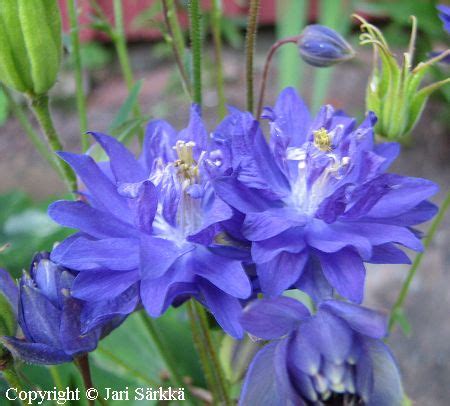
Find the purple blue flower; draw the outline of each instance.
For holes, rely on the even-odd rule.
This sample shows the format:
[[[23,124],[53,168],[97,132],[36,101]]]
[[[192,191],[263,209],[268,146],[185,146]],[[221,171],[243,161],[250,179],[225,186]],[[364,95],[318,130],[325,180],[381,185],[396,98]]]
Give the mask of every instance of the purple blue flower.
[[[7,335],[12,335],[16,334],[17,328],[17,318],[18,296],[18,290],[17,286],[7,271],[3,269],[0,269],[0,336]],[[2,359],[6,352],[0,341],[0,364]]]
[[[129,289],[136,289],[144,307],[151,316],[158,317],[171,305],[177,305],[193,296],[207,307],[225,331],[236,337],[242,336],[243,332],[238,320],[241,309],[240,300],[251,295],[251,284],[240,261],[247,253],[231,246],[225,228],[227,222],[233,222],[233,210],[215,195],[204,163],[208,150],[208,137],[197,107],[193,106],[188,127],[178,133],[165,121],[155,120],[148,124],[142,153],[138,159],[119,142],[113,138],[99,133],[92,134],[109,156],[109,161],[97,164],[89,155],[80,155],[64,152],[59,155],[73,167],[83,185],[79,192],[84,200],[75,202],[59,201],[50,206],[49,214],[56,222],[69,227],[76,228],[80,231],[61,243],[52,253],[52,260],[79,272],[73,287],[73,295],[86,301],[111,300]]]
[[[329,106],[323,107],[316,118],[312,118],[306,106],[293,89],[288,88],[282,92],[274,108],[267,108],[264,116],[270,123],[270,140],[268,144],[259,125],[250,114],[234,110],[213,135],[214,143],[217,148],[211,170],[217,194],[226,202],[241,213],[243,218],[241,234],[252,243],[251,251],[262,293],[272,296],[280,295],[284,290],[294,287],[304,290],[315,299],[331,297],[333,288],[342,296],[360,304],[363,298],[366,263],[409,263],[409,259],[399,246],[418,251],[422,250],[419,232],[411,227],[432,218],[437,210],[436,206],[426,200],[438,190],[432,181],[385,172],[399,154],[399,145],[395,143],[375,144],[373,127],[376,121],[374,114],[369,112],[362,125],[356,127],[355,120]]]
[[[303,60],[309,64],[316,67],[327,67],[342,62],[346,61],[354,57],[354,52],[352,48],[344,38],[337,32],[325,26],[316,24],[307,26],[299,37],[297,43],[300,55]]]
[[[75,276],[73,272],[58,266],[50,260],[48,253],[42,253],[35,256],[30,270],[30,274],[24,273],[21,279],[18,292],[11,287],[12,298],[17,302],[17,315],[18,323],[23,333],[23,337],[4,336],[0,338],[1,342],[15,357],[27,362],[38,364],[57,364],[71,361],[76,357],[92,351],[97,347],[98,341],[123,322],[125,316],[111,311],[107,315],[101,314],[99,318],[100,305],[95,314],[81,301],[71,296],[70,292]],[[95,320],[96,327],[86,332],[84,326]]]
[[[263,299],[252,302],[245,310],[242,319],[243,326],[251,335],[269,341],[256,355],[249,367],[243,386],[240,399],[240,405],[259,405],[270,406],[285,405],[362,404],[370,406],[401,406],[403,398],[403,391],[399,372],[392,354],[381,339],[386,335],[386,318],[380,314],[364,307],[335,300],[327,300],[320,304],[316,313],[312,315],[303,304],[291,298],[280,297],[275,299]]]

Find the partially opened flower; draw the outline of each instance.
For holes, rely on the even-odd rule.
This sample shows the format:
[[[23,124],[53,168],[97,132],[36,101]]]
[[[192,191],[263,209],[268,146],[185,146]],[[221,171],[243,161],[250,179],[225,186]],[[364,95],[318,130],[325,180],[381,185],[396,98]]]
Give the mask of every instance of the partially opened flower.
[[[25,273],[20,281],[18,303],[18,322],[24,337],[3,336],[0,340],[14,356],[24,361],[36,364],[57,364],[71,361],[76,357],[92,351],[97,347],[98,341],[123,321],[124,316],[110,312],[108,317],[103,316],[101,324],[97,318],[98,327],[91,329],[88,333],[83,331],[83,317],[91,317],[89,309],[85,309],[84,302],[72,297],[70,291],[75,276],[73,272],[58,266],[50,261],[48,253],[37,254],[31,266],[30,275]]]
[[[240,398],[240,405],[262,405],[266,406],[291,405],[323,405],[328,404],[382,406],[401,406],[403,398],[403,391],[399,372],[392,354],[381,339],[386,335],[386,320],[382,315],[364,307],[334,300],[325,301],[319,307],[316,313],[312,315],[299,301],[285,297],[274,299],[263,299],[252,302],[246,309],[242,318],[243,327],[253,336],[270,341],[257,353],[249,367]]]
[[[81,191],[86,201],[71,202],[63,201],[54,203],[49,209],[50,216],[60,224],[79,229],[78,233],[61,243],[52,253],[52,260],[80,272],[74,283],[73,293],[76,297],[89,301],[113,299],[131,287],[138,287],[142,304],[151,316],[158,317],[172,304],[179,304],[191,297],[195,297],[211,311],[224,329],[233,336],[239,337],[243,334],[238,319],[241,308],[240,301],[251,294],[250,282],[241,264],[242,253],[217,243],[226,240],[221,223],[232,218],[233,210],[216,196],[202,163],[207,150],[207,134],[195,105],[192,109],[189,126],[178,134],[167,122],[156,120],[149,124],[141,156],[138,160],[120,143],[112,137],[96,133],[92,134],[109,156],[109,161],[99,166],[90,156],[65,153],[60,154],[75,170],[84,186]]]
[[[450,6],[444,5],[442,4],[437,6],[437,8],[439,12],[439,17],[441,20],[443,24],[444,29],[449,33],[450,33]]]
[[[226,121],[226,128],[220,128],[214,135],[215,143],[220,146],[214,174],[214,185],[219,196],[244,215],[242,233],[252,244],[252,257],[263,293],[275,296],[294,286],[304,290],[314,297],[326,297],[331,295],[331,287],[344,297],[359,303],[363,298],[365,271],[364,262],[379,263],[409,263],[408,257],[397,247],[402,246],[415,250],[422,250],[419,234],[410,227],[430,219],[436,212],[436,207],[425,199],[437,192],[437,186],[428,180],[385,173],[400,151],[396,143],[374,144],[373,126],[377,120],[372,112],[358,128],[354,120],[329,106],[323,107],[314,121],[303,102],[292,89],[286,89],[280,96],[274,108],[266,110],[265,117],[269,119],[271,129],[270,146],[266,141],[258,124],[249,113],[234,112]]]

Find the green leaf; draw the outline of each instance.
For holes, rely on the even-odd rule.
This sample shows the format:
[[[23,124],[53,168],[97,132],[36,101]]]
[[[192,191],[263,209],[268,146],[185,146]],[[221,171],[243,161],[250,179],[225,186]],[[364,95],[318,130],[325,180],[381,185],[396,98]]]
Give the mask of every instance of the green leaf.
[[[143,80],[139,80],[132,87],[128,96],[120,108],[114,119],[108,129],[109,132],[111,132],[115,129],[121,125],[127,120],[138,100],[139,94],[142,87]]]
[[[9,102],[7,97],[2,89],[0,89],[0,126],[4,124],[6,121],[8,117],[9,113]]]
[[[403,310],[402,309],[398,309],[394,314],[394,318],[395,322],[399,324],[403,332],[406,336],[410,335],[412,330],[411,326]]]

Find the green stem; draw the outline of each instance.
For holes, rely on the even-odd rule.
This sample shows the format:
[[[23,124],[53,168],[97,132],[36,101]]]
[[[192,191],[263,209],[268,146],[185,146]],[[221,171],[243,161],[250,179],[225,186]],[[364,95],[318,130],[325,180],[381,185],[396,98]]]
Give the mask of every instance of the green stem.
[[[218,102],[218,113],[219,119],[223,119],[226,114],[226,106],[224,86],[223,61],[222,52],[221,23],[222,25],[222,5],[221,0],[212,0],[211,21],[213,38],[215,50],[215,60],[216,82]]]
[[[167,30],[170,36],[170,43],[177,65],[184,91],[185,91],[189,98],[191,98],[191,94],[189,78],[184,65],[185,57],[185,46],[184,39],[180,24],[177,15],[176,8],[174,4],[174,0],[162,0],[163,13]]]
[[[181,374],[179,373],[179,369],[176,360],[173,355],[171,351],[154,322],[144,311],[139,312],[139,315],[159,353],[163,359],[166,367],[170,375],[173,384],[178,387],[184,387],[183,379]]]
[[[89,357],[88,354],[77,357],[74,361],[74,362],[76,366],[79,371],[83,381],[85,389],[94,388],[94,387],[91,374],[89,362]],[[95,402],[94,400],[88,400],[88,402],[90,406],[94,406]]]
[[[27,116],[20,105],[15,100],[11,92],[7,87],[2,84],[0,84],[1,89],[5,94],[8,100],[9,105],[11,108],[15,116],[18,120],[26,134],[36,149],[41,155],[51,166],[56,172],[62,176],[60,169],[56,161],[56,157],[51,153],[45,144],[34,129],[29,120]]]
[[[134,85],[134,80],[127,47],[123,16],[122,0],[113,0],[115,28],[113,31],[112,39],[116,49],[123,77],[130,92]],[[141,111],[137,102],[133,110],[136,118],[142,117]],[[139,127],[138,136],[141,143],[143,142],[144,133],[141,127]]]
[[[229,395],[228,388],[224,372],[217,353],[215,349],[216,348],[209,330],[207,316],[205,310],[202,305],[192,299],[187,304],[190,321],[195,345],[200,358],[201,363],[204,370],[208,385],[216,400],[217,404],[231,406],[233,403]]]
[[[87,131],[88,124],[87,117],[86,101],[84,93],[83,77],[81,55],[80,49],[79,28],[76,0],[67,0],[67,5],[69,14],[70,26],[70,31],[71,45],[75,71],[76,91],[76,98],[80,129],[82,150],[83,152],[87,150],[89,146]]]
[[[57,366],[53,365],[48,367],[50,374],[54,383],[58,390],[63,390],[64,388],[63,382],[62,380]]]
[[[201,16],[199,0],[189,0],[188,4],[190,27],[190,35],[192,54],[192,76],[193,98],[194,102],[201,106],[202,104],[202,37]]]
[[[18,393],[24,389],[20,378],[15,368],[14,363],[12,356],[8,353],[5,358],[0,359],[0,372],[3,377],[9,386],[11,388],[15,388]],[[21,404],[25,403],[19,400]]]
[[[401,310],[407,297],[411,284],[421,264],[422,260],[427,248],[429,247],[439,227],[445,216],[445,214],[450,205],[450,192],[448,192],[437,215],[433,221],[423,243],[424,247],[423,251],[417,254],[413,263],[403,284],[397,299],[392,308],[390,315],[388,328],[390,333],[393,329],[396,322],[396,316]]]
[[[260,0],[251,0],[250,2],[246,38],[246,43],[245,47],[246,53],[246,88],[247,110],[253,114],[254,98],[254,57],[256,40],[257,32],[258,18],[260,6]]]
[[[31,107],[38,121],[50,147],[54,152],[61,151],[64,149],[53,123],[49,108],[49,97],[44,93],[43,95],[30,96]],[[76,178],[74,173],[66,163],[59,159],[55,161],[60,169],[68,188],[71,192],[75,191],[77,188]]]

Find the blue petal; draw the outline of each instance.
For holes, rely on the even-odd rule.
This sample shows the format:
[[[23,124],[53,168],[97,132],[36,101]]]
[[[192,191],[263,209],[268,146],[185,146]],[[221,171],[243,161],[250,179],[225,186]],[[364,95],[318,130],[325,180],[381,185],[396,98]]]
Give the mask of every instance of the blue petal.
[[[329,282],[337,291],[340,295],[356,303],[361,303],[364,295],[365,268],[361,259],[360,256],[350,249],[344,249],[340,251],[332,254],[317,253],[325,276]]]
[[[155,159],[161,159],[165,163],[176,160],[176,154],[173,148],[176,141],[176,132],[170,124],[163,120],[154,120],[149,122],[146,129],[142,151],[141,160],[148,171],[152,170]]]
[[[387,333],[387,319],[385,315],[367,308],[353,304],[335,300],[330,300],[323,302],[320,306],[320,308],[330,312],[336,316],[346,321],[352,329],[360,333],[373,338],[384,338]]]
[[[266,340],[278,338],[290,333],[298,326],[303,319],[310,316],[308,309],[301,303],[291,298],[285,297],[279,297],[275,299],[261,299],[252,301],[245,309],[242,315],[241,320],[242,325],[246,331],[255,336]]]
[[[303,271],[308,258],[308,253],[304,251],[295,255],[287,252],[283,252],[269,262],[261,264],[257,264],[256,268],[262,292],[270,296],[279,296],[284,290],[288,289],[298,281]]]
[[[72,357],[60,349],[41,343],[31,343],[12,337],[0,337],[0,342],[13,354],[14,358],[17,358],[32,364],[45,365],[50,365],[59,364],[72,361]]]
[[[245,218],[242,231],[246,238],[252,241],[261,241],[275,236],[292,227],[304,226],[306,224],[307,218],[296,210],[296,209],[287,208],[275,209],[269,209],[263,212],[248,213]]]
[[[75,279],[72,291],[74,297],[87,301],[111,300],[115,298],[126,290],[141,278],[137,270],[116,272],[106,269],[108,270],[80,272]]]
[[[120,237],[129,237],[137,234],[135,229],[130,225],[125,223],[108,213],[94,208],[83,202],[79,201],[58,201],[51,204],[48,209],[49,216],[56,222],[64,226],[72,228],[76,228],[97,238]]]
[[[275,363],[275,355],[277,344],[275,342],[269,344],[259,351],[253,359],[248,369],[242,389],[239,401],[239,406],[259,405],[272,406],[288,405],[286,399],[286,395],[278,384],[276,376]]]
[[[392,163],[398,156],[400,152],[400,144],[393,142],[388,142],[375,145],[374,150],[375,153],[385,158],[385,162],[383,164],[379,169],[379,172],[383,172],[387,170]]]
[[[144,279],[150,278],[151,279],[157,278],[163,275],[178,258],[195,248],[194,244],[188,244],[186,243],[181,246],[177,245],[175,242],[165,239],[143,234],[140,241],[140,270],[141,278]]]
[[[194,148],[194,156],[197,160],[201,153],[201,152],[207,149],[207,145],[208,135],[201,116],[201,111],[200,106],[196,104],[192,104],[190,111],[190,120],[187,128],[183,129],[178,135],[178,139],[188,142],[189,141],[194,141],[196,145]]]
[[[52,261],[60,264],[70,269],[82,271],[93,270],[99,270],[105,268],[120,271],[124,271],[136,269],[139,263],[139,247],[138,240],[134,239],[118,238],[108,238],[100,240],[92,240],[81,236],[77,236],[73,238],[70,237],[57,246],[52,252],[51,257]]]
[[[300,327],[291,341],[290,348],[290,356],[288,360],[294,376],[298,377],[303,374],[314,375],[318,373],[321,365],[321,355],[315,341],[315,336],[311,332],[311,328],[308,328],[309,323],[305,323],[304,327]]]
[[[157,209],[158,205],[158,198],[157,194],[156,189],[153,183],[149,181],[145,181],[142,185],[138,196],[136,200],[136,209],[135,224],[138,229],[143,232],[151,234],[153,227],[153,223]]]
[[[390,243],[374,246],[372,251],[372,255],[368,262],[376,264],[410,264],[411,262],[407,255],[401,250],[397,248],[394,244]]]
[[[146,174],[143,168],[130,151],[121,143],[113,137],[97,132],[92,132],[90,133],[106,152],[110,159],[110,165],[117,182],[136,182],[141,181],[146,178]]]
[[[71,166],[85,185],[95,202],[95,206],[111,213],[120,219],[127,221],[131,220],[130,216],[131,214],[126,201],[123,197],[119,195],[116,188],[101,170],[92,158],[86,155],[81,155],[65,152],[58,152],[59,156]]]
[[[304,268],[304,270],[298,281],[296,282],[295,287],[305,292],[316,302],[320,302],[333,296],[333,289],[325,277],[322,270],[319,260],[315,257],[310,255],[309,259]]]
[[[99,339],[99,333],[94,331],[87,334],[86,335],[82,334],[81,329],[80,316],[83,306],[81,301],[68,297],[64,302],[61,320],[60,332],[61,336],[61,341],[64,352],[72,356],[93,351],[96,347]]]
[[[380,218],[388,218],[402,214],[412,209],[438,191],[438,186],[434,183],[425,179],[409,177],[405,177],[398,175],[390,174],[390,191],[384,195],[368,214],[369,217]]]
[[[228,334],[237,339],[242,339],[244,332],[239,320],[242,311],[242,307],[238,299],[222,291],[212,284],[206,281],[199,281],[199,287],[205,302],[205,306],[213,315],[219,324],[224,330]]]
[[[22,329],[24,334],[28,341],[45,344],[53,347],[60,348],[61,344],[59,335],[59,331],[61,316],[61,311],[54,306],[43,294],[36,289],[29,286],[21,285],[18,319],[19,324]]]

